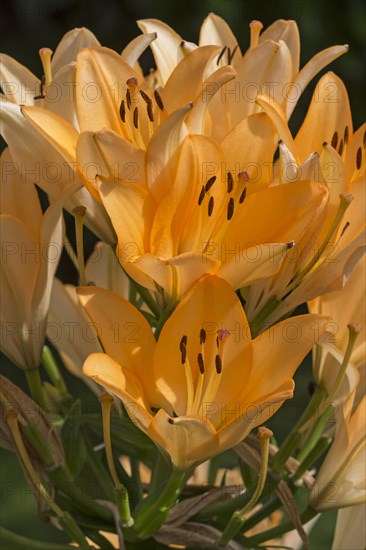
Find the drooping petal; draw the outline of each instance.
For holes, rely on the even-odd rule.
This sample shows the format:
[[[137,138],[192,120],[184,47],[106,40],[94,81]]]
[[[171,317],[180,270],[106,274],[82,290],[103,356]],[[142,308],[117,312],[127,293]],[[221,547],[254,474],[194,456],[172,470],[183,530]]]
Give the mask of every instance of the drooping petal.
[[[22,112],[25,117],[41,135],[45,137],[48,142],[65,158],[65,160],[71,163],[75,162],[76,154],[76,144],[78,136],[78,133],[72,125],[60,116],[45,109],[34,107],[22,107]]]
[[[186,124],[191,134],[204,134],[205,130],[205,119],[211,99],[229,82],[235,78],[236,72],[230,65],[222,67],[210,75],[206,81],[202,85],[202,92],[194,102],[192,109],[187,116]]]
[[[289,119],[295,107],[300,96],[306,87],[316,74],[317,74],[325,67],[334,60],[348,51],[348,45],[341,46],[335,46],[325,49],[314,56],[301,70],[297,75],[292,86],[288,87],[286,91],[286,105],[285,107],[287,120]],[[328,91],[332,93],[333,89]]]
[[[184,53],[181,47],[182,39],[171,27],[159,20],[155,19],[145,19],[137,22],[140,29],[146,34],[156,33],[157,37],[152,43],[151,47],[163,86],[165,85],[169,77],[180,60],[184,57]]]
[[[141,55],[146,49],[157,37],[156,32],[136,36],[123,50],[121,54],[122,59],[129,65],[134,69],[138,60]]]
[[[18,105],[34,105],[34,97],[39,94],[40,84],[40,80],[34,75],[24,66],[11,57],[2,53],[0,56],[0,85],[7,100]]]
[[[101,288],[91,286],[89,287],[79,287],[77,291],[80,301],[94,324],[105,352],[115,361],[131,371],[144,389],[144,393],[150,401],[151,405],[156,404],[156,391],[152,369],[152,359],[155,348],[155,340],[150,325],[140,312],[130,303],[115,293]]]
[[[185,470],[196,463],[202,462],[206,458],[219,453],[220,449],[218,438],[215,430],[209,421],[193,416],[188,416],[171,419],[163,409],[160,409],[149,425],[147,433],[160,448],[171,457],[172,462],[177,469]]]
[[[288,127],[285,119],[284,112],[280,104],[268,95],[263,94],[255,98],[256,103],[262,107],[262,108],[271,119],[276,129],[279,138],[291,152],[295,158],[296,162],[300,163],[299,153],[295,142]],[[305,159],[308,155],[304,155]]]
[[[38,185],[53,198],[58,196],[63,189],[80,181],[80,187],[82,182],[63,156],[44,135],[24,117],[19,106],[1,100],[2,128],[3,137],[11,149],[11,154],[18,171],[28,180]],[[45,115],[46,121],[55,115],[50,113]],[[74,134],[72,129],[70,135]]]
[[[127,368],[119,364],[106,354],[102,353],[93,353],[87,357],[83,367],[83,373],[105,388],[108,391],[120,398],[124,404],[127,412],[132,420],[142,431],[146,432],[152,417],[148,411],[149,405],[145,395],[144,390],[136,376]]]

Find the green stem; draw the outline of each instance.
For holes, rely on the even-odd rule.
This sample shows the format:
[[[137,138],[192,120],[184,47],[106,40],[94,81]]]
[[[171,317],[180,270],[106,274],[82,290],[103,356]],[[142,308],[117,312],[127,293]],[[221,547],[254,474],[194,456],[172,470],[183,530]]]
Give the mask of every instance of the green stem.
[[[301,477],[318,459],[325,451],[329,446],[331,442],[331,438],[321,438],[316,444],[312,450],[299,466],[292,479],[295,481],[301,478]]]
[[[154,466],[152,470],[151,479],[149,489],[150,494],[154,492],[165,482],[169,476],[170,472],[170,468],[167,463],[166,459],[160,454],[159,455],[154,463]]]
[[[160,492],[152,494],[141,502],[135,509],[135,518],[134,529],[140,538],[148,537],[150,534],[159,529],[164,522],[170,510],[175,504],[180,494],[186,479],[186,473],[184,472],[173,470],[172,474],[164,487]]]
[[[317,388],[304,412],[284,441],[274,458],[272,465],[272,471],[280,472],[290,455],[295,450],[300,438],[298,432],[299,428],[311,418],[313,417],[320,404],[326,395],[326,391],[321,388]]]
[[[333,404],[329,404],[318,420],[315,426],[309,435],[308,439],[296,459],[301,463],[305,460],[308,455],[313,449],[315,445],[316,445],[322,434],[326,423],[329,419],[332,414],[333,414],[334,408]]]
[[[64,544],[55,544],[48,542],[38,540],[19,535],[5,528],[0,527],[0,539],[4,549],[7,544],[9,548],[29,550],[70,550],[71,546]]]
[[[46,411],[46,402],[44,396],[41,379],[39,369],[38,367],[34,369],[29,369],[25,371],[26,376],[28,384],[31,394],[32,398]]]
[[[45,369],[53,384],[59,392],[60,396],[64,397],[70,397],[64,380],[62,376],[56,361],[54,357],[50,348],[46,344],[43,348],[42,359],[42,363]]]

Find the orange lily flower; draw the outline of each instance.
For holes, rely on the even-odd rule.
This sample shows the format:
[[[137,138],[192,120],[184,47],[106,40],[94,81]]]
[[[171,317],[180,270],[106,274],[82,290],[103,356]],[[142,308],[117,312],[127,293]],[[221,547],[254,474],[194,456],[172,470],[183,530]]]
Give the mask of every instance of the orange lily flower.
[[[83,372],[122,400],[132,421],[153,440],[178,470],[184,470],[237,444],[256,426],[263,423],[278,410],[284,400],[292,397],[294,385],[292,378],[297,367],[314,343],[314,323],[318,323],[321,331],[325,320],[323,316],[303,315],[280,323],[252,341],[244,310],[234,291],[225,281],[214,276],[206,275],[188,291],[164,326],[157,343],[148,323],[133,306],[113,293],[94,287],[82,287],[78,289],[79,298],[90,317],[100,328],[101,340],[106,354],[91,354],[84,363]],[[120,322],[120,333],[116,339],[110,331],[111,320]],[[124,331],[127,325],[134,327],[134,332],[127,335]]]

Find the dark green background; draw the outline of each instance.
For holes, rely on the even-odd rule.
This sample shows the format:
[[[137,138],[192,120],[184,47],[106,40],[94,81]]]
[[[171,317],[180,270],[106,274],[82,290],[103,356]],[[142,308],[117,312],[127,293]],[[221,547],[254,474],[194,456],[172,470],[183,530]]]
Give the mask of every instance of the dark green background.
[[[42,71],[37,49],[47,46],[54,49],[64,33],[75,27],[85,26],[92,30],[102,44],[120,52],[126,44],[140,32],[135,23],[138,18],[160,18],[173,27],[184,39],[197,42],[201,21],[212,11],[226,19],[236,35],[243,51],[249,45],[249,22],[253,19],[261,20],[265,27],[278,18],[295,19],[299,25],[301,40],[301,65],[305,64],[315,53],[331,45],[349,43],[350,52],[334,62],[329,68],[343,79],[349,92],[355,129],[365,120],[365,44],[366,12],[365,3],[361,0],[336,1],[306,0],[241,0],[204,0],[200,1],[146,0],[123,1],[119,0],[19,0],[2,4],[2,15],[0,24],[1,50],[14,57],[41,77]],[[51,526],[42,523],[35,515],[34,499],[29,493],[14,455],[4,451],[1,460],[1,524],[17,532],[49,541],[55,541],[63,538]],[[276,434],[280,439],[301,411],[308,397],[306,387],[311,377],[310,360],[298,372],[295,399],[291,405],[280,410],[273,424]],[[335,516],[328,513],[323,516],[311,539],[311,550],[326,550],[330,548]],[[316,79],[302,97],[291,122],[292,129],[296,130],[306,111]],[[22,384],[23,376],[2,356],[2,372]],[[153,63],[151,54],[147,53],[142,58],[143,67],[147,70]],[[72,384],[76,395],[82,394],[82,385],[68,378]]]

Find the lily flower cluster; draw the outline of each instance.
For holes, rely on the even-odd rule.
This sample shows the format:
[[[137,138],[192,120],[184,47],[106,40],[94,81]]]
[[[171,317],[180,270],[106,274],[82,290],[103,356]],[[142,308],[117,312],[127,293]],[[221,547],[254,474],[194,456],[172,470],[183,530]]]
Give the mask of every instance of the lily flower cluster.
[[[188,42],[162,21],[151,19],[137,22],[142,32],[119,53],[103,46],[87,28],[68,31],[54,51],[43,47],[39,52],[43,73],[41,80],[13,58],[3,54],[0,74],[2,134],[7,144],[1,158],[1,324],[3,353],[28,379],[30,398],[5,377],[1,398],[1,444],[17,453],[26,477],[38,494],[41,510],[81,548],[141,548],[151,538],[163,549],[174,543],[189,547],[253,548],[266,541],[284,542],[284,534],[295,529],[307,548],[306,524],[328,509],[339,509],[333,548],[364,548],[366,446],[365,431],[365,186],[366,125],[354,131],[346,86],[333,72],[320,77],[300,129],[293,137],[288,122],[305,87],[324,67],[349,50],[346,45],[328,47],[300,68],[300,40],[296,22],[279,20],[263,31],[260,21],[250,22],[250,45],[244,54],[226,21],[211,13],[202,24],[198,44]],[[312,350],[315,390],[306,409],[282,437],[282,445],[265,425],[294,394],[294,374]],[[64,380],[65,369],[85,383],[93,399],[100,398],[102,415],[90,414]],[[239,495],[222,480],[220,489],[215,484],[218,468],[234,469]],[[94,500],[76,487],[91,474],[102,496]],[[145,76],[138,58],[149,47],[157,65]],[[66,280],[61,268],[67,254],[75,267],[78,282]],[[9,543],[28,546],[29,539],[4,530]],[[193,485],[193,479],[204,463],[210,465],[201,485]],[[85,237],[96,246],[87,258]],[[358,527],[348,525],[350,514],[359,521]],[[55,484],[57,492],[46,490],[46,481]],[[30,402],[34,404],[34,417],[29,416]],[[307,303],[309,313],[296,309]],[[258,427],[257,438],[249,432]]]

